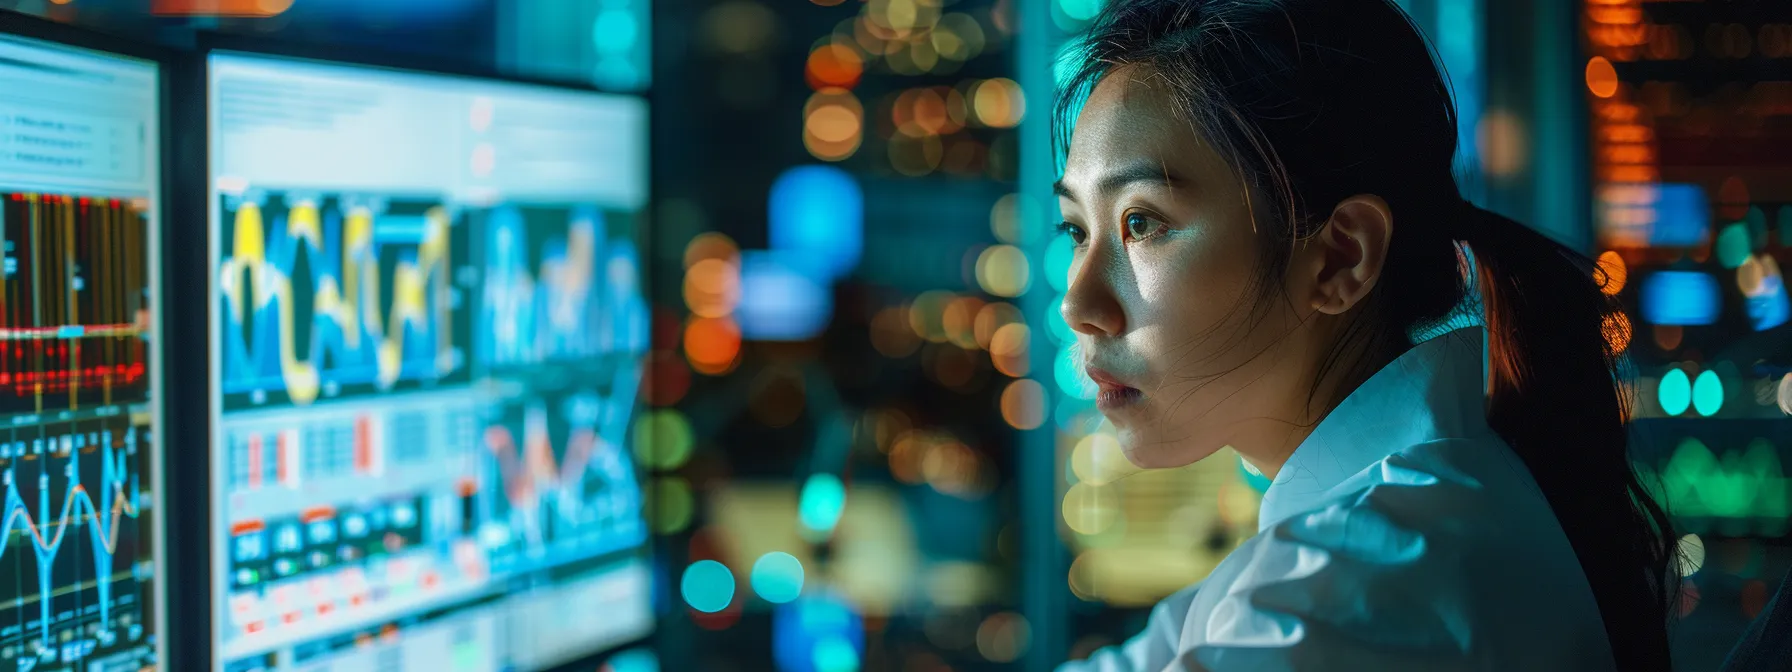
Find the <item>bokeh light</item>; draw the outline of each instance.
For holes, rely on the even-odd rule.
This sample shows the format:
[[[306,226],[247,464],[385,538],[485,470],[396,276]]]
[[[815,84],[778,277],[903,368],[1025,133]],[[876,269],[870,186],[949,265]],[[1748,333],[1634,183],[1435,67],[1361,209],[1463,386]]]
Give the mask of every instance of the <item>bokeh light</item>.
[[[1699,572],[1703,567],[1707,556],[1705,544],[1698,534],[1686,534],[1680,538],[1678,545],[1679,561],[1678,566],[1682,577],[1689,577]]]
[[[985,347],[975,336],[975,318],[984,306],[984,301],[975,297],[963,296],[948,302],[942,314],[942,326],[949,341],[967,350]]]
[[[990,214],[991,229],[996,238],[1003,243],[1023,246],[1031,244],[1036,236],[1034,224],[1038,219],[1037,209],[1030,200],[1018,193],[1012,193],[1003,196],[992,206]]]
[[[1596,56],[1589,60],[1585,72],[1586,83],[1590,92],[1594,95],[1601,98],[1610,98],[1616,94],[1619,86],[1619,79],[1614,66],[1609,60],[1601,56]]]
[[[850,157],[860,148],[863,138],[864,115],[862,103],[848,89],[829,87],[816,92],[806,102],[804,110],[804,143],[809,152],[817,158],[827,161],[839,161]]]
[[[1778,405],[1781,411],[1787,415],[1792,416],[1792,373],[1788,373],[1781,377],[1777,387],[1777,395]]]
[[[957,297],[950,293],[938,290],[931,290],[918,295],[910,305],[908,313],[910,327],[917,336],[931,342],[938,343],[945,342],[947,338],[943,324],[943,315],[946,305]]]
[[[940,18],[932,33],[931,40],[934,48],[942,58],[961,62],[970,60],[981,54],[986,46],[987,38],[982,26],[970,15],[963,13],[949,13]]]
[[[975,273],[980,286],[990,294],[1003,297],[1017,297],[1025,293],[1030,284],[1030,268],[1024,252],[1012,245],[995,245],[983,250],[976,260]]]
[[[1619,354],[1625,352],[1631,342],[1633,331],[1632,322],[1626,313],[1620,311],[1609,314],[1603,319],[1603,331],[1605,335],[1609,352]]]
[[[1026,102],[1020,86],[1012,80],[1004,78],[996,78],[983,81],[977,84],[970,94],[973,110],[978,121],[987,126],[998,128],[1010,128],[1020,124],[1026,113]]]
[[[984,349],[991,349],[993,340],[997,331],[1010,324],[1025,324],[1024,316],[1018,308],[1006,302],[992,302],[984,305],[976,315],[973,327],[973,334],[978,346]]]
[[[1692,385],[1692,404],[1695,410],[1702,416],[1709,417],[1716,414],[1721,408],[1724,402],[1724,390],[1722,381],[1715,370],[1707,370],[1700,373]]]
[[[1081,362],[1076,358],[1075,349],[1067,348],[1060,351],[1055,363],[1054,376],[1060,389],[1068,395],[1081,399],[1095,399],[1097,387],[1084,373]]]
[[[1063,497],[1062,514],[1066,525],[1074,532],[1087,536],[1100,534],[1112,526],[1119,516],[1118,504],[1114,493],[1106,486],[1078,483],[1070,486]]]
[[[1030,332],[1027,326],[1021,323],[1009,323],[998,330],[990,342],[989,350],[992,363],[999,372],[1011,377],[1018,378],[1026,376],[1030,369],[1029,357],[1031,341]]]
[[[1742,223],[1734,223],[1725,227],[1719,234],[1715,245],[1717,258],[1723,267],[1729,269],[1736,269],[1749,259],[1751,255],[1750,233],[1746,224]]]
[[[679,477],[655,478],[651,483],[649,493],[649,525],[655,534],[666,535],[677,534],[687,528],[692,521],[695,509],[695,499],[689,483],[686,479]]]
[[[816,642],[812,655],[812,664],[816,672],[857,672],[860,666],[859,653],[852,643],[845,638],[837,635],[832,635],[823,638]]]
[[[703,317],[716,318],[727,316],[735,310],[740,298],[741,279],[738,262],[716,258],[708,258],[695,262],[686,272],[683,285],[683,295],[687,306],[693,314]]]
[[[1125,456],[1117,437],[1107,432],[1093,432],[1078,440],[1071,453],[1070,468],[1078,482],[1094,486],[1105,485],[1139,470]]]
[[[687,244],[683,258],[683,265],[686,270],[705,260],[718,260],[738,264],[739,248],[731,238],[719,232],[706,232],[696,236]]]
[[[755,592],[766,601],[776,604],[791,602],[800,596],[805,582],[804,568],[799,560],[786,552],[771,552],[760,557],[755,563],[751,571],[750,580]]]
[[[1656,325],[1652,329],[1657,347],[1665,351],[1671,351],[1681,346],[1684,336],[1684,328],[1677,325]]]
[[[831,534],[845,507],[846,493],[844,485],[838,476],[824,472],[811,475],[803,486],[799,499],[799,513],[800,521],[806,530],[824,537]]]
[[[1037,428],[1043,424],[1046,418],[1045,401],[1045,390],[1038,382],[1028,379],[1022,379],[1011,382],[1003,391],[1000,402],[1002,417],[1009,425],[1022,430],[1029,430]]]
[[[1599,282],[1603,292],[1608,295],[1616,295],[1622,291],[1628,279],[1628,268],[1626,263],[1616,251],[1607,250],[1599,255],[1596,262],[1598,273],[1596,278]]]
[[[1023,656],[1031,643],[1031,633],[1029,624],[1024,617],[1012,612],[1004,612],[990,615],[979,625],[976,638],[978,651],[981,655],[992,662],[1003,663],[1013,662]]]
[[[684,337],[686,357],[695,371],[708,375],[717,376],[730,372],[738,363],[741,346],[741,336],[737,325],[729,318],[712,318],[696,317],[687,324]]]
[[[723,611],[732,603],[735,589],[734,576],[728,568],[719,562],[712,560],[701,560],[692,564],[685,569],[681,582],[681,594],[686,602],[691,608],[704,613],[715,613]]]
[[[873,346],[880,353],[887,357],[898,358],[906,357],[914,353],[922,341],[910,326],[909,315],[910,311],[907,306],[893,306],[882,309],[873,317],[870,327],[870,335]]]
[[[944,154],[944,148],[941,140],[937,135],[929,134],[912,125],[903,127],[903,131],[891,138],[888,148],[888,157],[892,168],[902,175],[913,177],[919,177],[932,173],[940,167]]]
[[[807,80],[811,87],[817,90],[833,87],[850,89],[858,83],[863,73],[863,60],[858,51],[846,45],[837,43],[827,43],[818,47],[811,52],[805,67]]]
[[[694,434],[687,418],[678,409],[660,409],[643,413],[635,422],[634,451],[638,461],[643,465],[660,471],[669,471],[681,468],[691,455],[694,442]]]
[[[1677,416],[1685,412],[1691,404],[1693,395],[1691,381],[1685,372],[1677,367],[1663,375],[1659,383],[1657,394],[1659,403],[1664,412],[1669,416]]]

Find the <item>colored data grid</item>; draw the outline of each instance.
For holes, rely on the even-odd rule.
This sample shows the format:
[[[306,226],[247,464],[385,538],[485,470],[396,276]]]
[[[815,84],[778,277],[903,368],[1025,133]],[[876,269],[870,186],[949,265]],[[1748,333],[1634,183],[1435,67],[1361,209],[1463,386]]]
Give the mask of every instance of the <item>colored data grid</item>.
[[[322,397],[391,390],[403,385],[434,384],[465,379],[462,344],[466,334],[453,279],[459,229],[449,211],[435,203],[264,195],[224,198],[223,239],[228,241],[219,271],[224,351],[222,382],[227,407],[242,407],[282,401],[304,406]]]
[[[145,335],[149,327],[145,218],[135,205],[113,199],[13,193],[0,195],[0,234],[4,247],[4,267],[0,279],[0,411],[39,412],[47,408],[77,408],[85,404],[109,404],[143,399],[147,392]]]

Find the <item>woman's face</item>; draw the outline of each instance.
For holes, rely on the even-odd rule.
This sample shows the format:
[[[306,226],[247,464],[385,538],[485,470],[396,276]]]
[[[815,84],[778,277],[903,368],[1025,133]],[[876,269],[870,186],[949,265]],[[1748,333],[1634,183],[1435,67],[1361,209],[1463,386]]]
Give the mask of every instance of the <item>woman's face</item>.
[[[1262,241],[1252,225],[1252,196],[1239,176],[1174,109],[1172,98],[1143,71],[1121,68],[1102,79],[1079,114],[1058,193],[1068,233],[1077,244],[1062,312],[1078,336],[1078,354],[1099,389],[1097,405],[1118,431],[1121,444],[1132,463],[1149,468],[1185,466],[1228,444],[1271,471],[1292,450],[1312,379],[1310,335],[1280,283],[1266,300],[1256,286]]]

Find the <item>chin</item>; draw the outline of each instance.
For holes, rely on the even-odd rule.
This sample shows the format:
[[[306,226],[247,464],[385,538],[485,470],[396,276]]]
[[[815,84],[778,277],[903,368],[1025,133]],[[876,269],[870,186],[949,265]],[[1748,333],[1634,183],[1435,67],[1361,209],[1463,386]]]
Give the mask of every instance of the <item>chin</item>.
[[[1179,439],[1170,439],[1149,428],[1117,427],[1117,438],[1123,453],[1131,464],[1142,469],[1166,469],[1182,467],[1192,464],[1213,454],[1223,445],[1186,437]]]

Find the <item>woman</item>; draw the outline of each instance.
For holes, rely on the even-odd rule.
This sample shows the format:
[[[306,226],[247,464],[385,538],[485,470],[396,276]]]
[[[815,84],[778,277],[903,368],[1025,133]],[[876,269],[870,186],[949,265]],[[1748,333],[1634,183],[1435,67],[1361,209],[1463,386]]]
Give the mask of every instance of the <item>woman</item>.
[[[1603,325],[1613,310],[1593,264],[1524,226],[1464,202],[1452,177],[1457,121],[1446,84],[1411,19],[1386,0],[1114,0],[1092,24],[1057,122],[1065,164],[1057,193],[1076,258],[1062,310],[1099,392],[1098,403],[1132,462],[1148,469],[1186,466],[1228,445],[1274,481],[1263,498],[1259,534],[1243,543],[1202,583],[1159,604],[1144,634],[1067,668],[1071,670],[1668,670],[1667,623],[1677,575],[1670,520],[1640,485],[1627,457],[1627,403]],[[1436,331],[1461,304],[1477,309],[1486,328],[1461,329],[1415,344],[1415,334]]]

